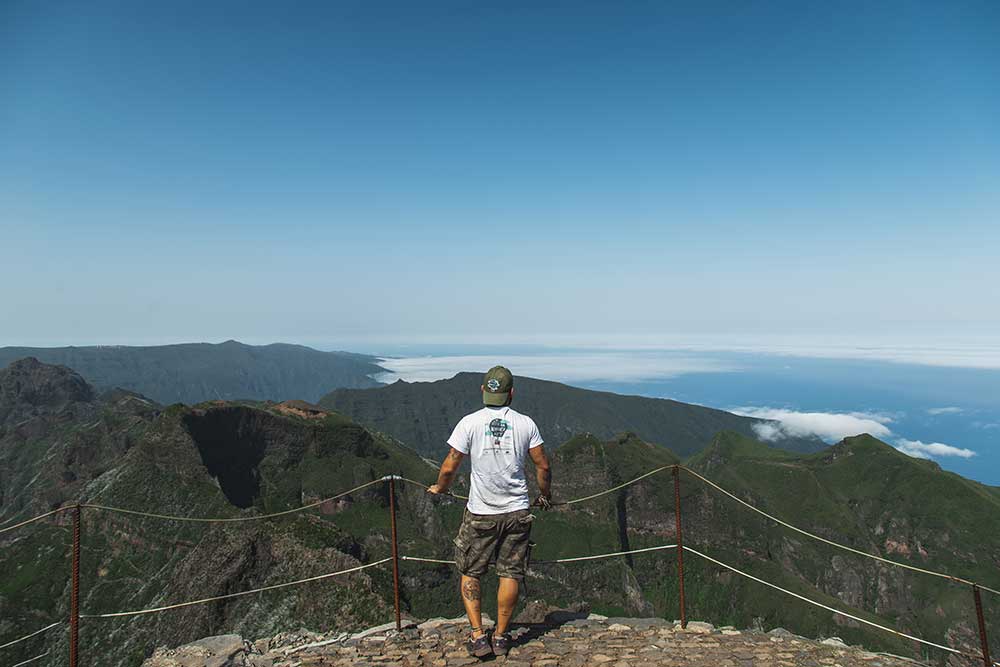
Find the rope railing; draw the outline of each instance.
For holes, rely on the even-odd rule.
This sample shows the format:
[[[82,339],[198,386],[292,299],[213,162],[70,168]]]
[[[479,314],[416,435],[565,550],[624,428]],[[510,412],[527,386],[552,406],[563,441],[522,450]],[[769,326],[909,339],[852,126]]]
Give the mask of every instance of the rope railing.
[[[385,477],[372,480],[349,490],[305,505],[287,510],[267,514],[232,517],[194,517],[179,515],[169,515],[91,503],[80,503],[79,507],[162,520],[207,523],[221,523],[242,522],[263,520],[297,513],[311,509],[385,481]],[[0,528],[0,534],[17,529],[54,515],[72,510],[78,505],[66,505],[33,517],[12,525]]]
[[[572,505],[591,500],[604,496],[636,483],[646,478],[663,471],[673,469],[676,465],[673,464],[654,469],[626,482],[594,494],[566,501],[554,501],[550,503],[551,507]],[[430,485],[407,478],[397,476],[397,479],[425,489]],[[444,495],[463,500],[468,500],[468,497],[449,492],[442,495]]]
[[[18,662],[10,667],[20,667],[34,662],[48,656],[50,652],[46,650],[46,652],[23,661]]]
[[[677,544],[670,544],[624,551],[615,552],[596,555],[556,559],[534,561],[535,564],[547,564],[576,562],[601,559],[621,556],[677,548]]]
[[[89,503],[81,504],[80,507],[165,520],[210,523],[225,523],[255,521],[268,519],[293,514],[317,507],[323,504],[357,492],[371,486],[382,482],[385,478],[379,478],[365,483],[344,492],[298,507],[287,510],[260,515],[255,515],[235,517],[212,517],[206,518],[159,514],[141,511]]]
[[[675,468],[684,471],[755,512],[779,524],[803,535],[849,552],[891,565],[942,578],[966,585],[971,585],[975,582],[950,574],[922,568],[872,554],[834,541],[815,534],[785,521],[756,507],[691,469],[681,464],[672,464],[654,469],[628,481],[600,492],[572,500],[550,503],[554,506],[567,506],[595,499],[622,489],[658,473]],[[426,484],[406,478],[398,477],[403,481],[426,488]],[[1000,595],[1000,591],[979,583],[979,588]],[[446,494],[466,501],[466,497],[455,494]]]
[[[684,550],[735,573],[812,605],[889,633],[947,652],[975,659],[975,655],[912,635],[816,601],[753,575],[690,547],[683,546]],[[234,593],[157,607],[130,611],[99,614],[81,614],[80,618],[108,618],[152,614],[174,609],[244,596],[344,575],[385,564],[393,559],[388,557],[373,562],[335,572]],[[570,563],[610,558],[677,548],[676,543],[630,550],[576,557],[563,558],[534,562],[540,564]],[[399,560],[443,564],[454,564],[454,560],[448,560],[402,555]],[[0,646],[4,648],[42,633],[63,623],[56,622],[21,638]],[[44,657],[46,653],[19,664],[23,664]]]
[[[929,641],[868,620],[821,603],[757,577],[716,559],[685,545],[684,550],[749,579],[794,597],[807,603],[856,621],[916,642],[952,653],[975,659],[979,657],[956,649]]]
[[[244,591],[157,607],[130,611],[99,614],[81,614],[79,618],[108,618],[143,615],[233,598],[244,596],[277,589],[304,584],[360,571],[390,562],[393,558],[383,558],[383,559],[351,568],[339,571],[311,577],[294,581],[281,583]]]
[[[678,467],[746,507],[759,514],[783,526],[808,537],[849,552],[895,566],[969,585],[973,585],[973,582],[963,578],[948,574],[918,567],[865,552],[820,536],[793,525],[766,512],[745,501],[686,466],[680,465]],[[982,586],[983,589],[997,592]]]
[[[547,564],[576,562],[601,559],[634,554],[677,548],[677,544],[670,544],[624,551],[613,552],[602,554],[567,558],[544,560],[532,560],[531,564]],[[409,561],[434,563],[455,565],[455,560],[447,560],[403,555],[399,559]]]
[[[904,633],[887,626],[841,611],[756,577],[684,545],[681,540],[679,497],[677,471],[682,470],[753,511],[789,529],[829,545],[890,565],[972,586],[975,598],[985,665],[1000,665],[989,659],[979,593],[980,588],[999,595],[997,590],[973,582],[963,578],[910,565],[865,552],[820,536],[793,525],[758,508],[696,472],[680,464],[672,464],[654,469],[628,481],[594,494],[552,504],[558,506],[568,506],[592,500],[615,492],[668,469],[674,471],[675,499],[677,503],[678,543],[602,554],[538,561],[534,565],[580,562],[671,549],[677,552],[680,587],[681,621],[685,626],[682,553],[686,551],[757,582],[847,618],[925,645],[968,657],[970,654]],[[391,500],[394,496],[394,481],[398,480],[427,489],[427,484],[396,475],[388,475],[327,498],[288,510],[260,515],[233,517],[193,517],[162,514],[90,503],[64,506],[0,529],[2,533],[26,526],[64,511],[74,510],[74,538],[79,539],[80,508],[84,508],[163,520],[208,523],[229,523],[262,520],[298,513],[346,496],[382,482],[389,482]],[[136,616],[238,597],[307,583],[360,571],[393,561],[394,589],[397,593],[397,626],[399,622],[398,588],[398,564],[399,560],[444,564],[454,564],[449,560],[396,554],[396,537],[393,533],[393,556],[345,570],[239,592],[146,609],[98,614],[79,614],[76,618],[107,618]],[[64,623],[59,621],[18,639],[0,645],[0,649],[22,642]],[[395,501],[390,501],[390,510],[395,521]],[[464,495],[446,494],[457,499],[468,500]],[[74,586],[78,585],[78,573],[74,570]],[[75,619],[70,618],[71,627],[75,627]],[[44,654],[28,661],[40,659]]]
[[[654,469],[628,481],[600,492],[579,498],[550,503],[554,506],[568,506],[595,499],[622,489],[663,471],[676,468],[686,472],[749,509],[787,528],[810,538],[852,553],[888,564],[967,585],[976,583],[962,577],[915,566],[866,552],[821,536],[796,526],[756,507],[691,469],[681,464],[672,464]],[[389,476],[372,480],[349,490],[296,508],[267,514],[235,517],[192,517],[177,515],[169,515],[84,502],[80,507],[163,520],[209,523],[234,523],[269,519],[305,511],[387,480]],[[64,511],[70,510],[74,506],[64,506],[1,529],[1,533],[19,528]],[[427,489],[427,484],[401,476],[391,476],[398,480]],[[980,589],[999,595],[999,590],[978,583]],[[446,495],[457,499],[468,500],[466,496],[448,492]]]
[[[404,477],[396,476],[397,479],[422,488],[426,490],[431,485]],[[470,500],[467,496],[460,495],[450,491],[440,495],[443,495],[462,500]]]
[[[63,506],[12,525],[0,528],[0,534],[17,529],[36,522],[59,513],[70,510],[71,506]]]
[[[681,547],[686,551],[747,578],[810,604],[870,626],[916,642],[952,653],[975,659],[979,657],[960,650],[917,637],[821,603],[755,576],[685,545]],[[677,548],[677,544],[670,544],[624,551],[579,557],[564,558],[540,561],[532,561],[532,564],[548,564],[578,562]],[[446,560],[402,555],[401,560],[442,564],[454,564],[455,560]]]
[[[64,621],[57,621],[26,635],[0,645],[0,649],[2,649],[19,643],[41,634],[49,630],[58,626],[63,625]]]
[[[595,499],[627,487],[655,474],[676,467],[673,465],[668,465],[650,471],[639,476],[633,479],[595,494],[567,501],[551,503],[555,506],[566,505],[571,505]]]

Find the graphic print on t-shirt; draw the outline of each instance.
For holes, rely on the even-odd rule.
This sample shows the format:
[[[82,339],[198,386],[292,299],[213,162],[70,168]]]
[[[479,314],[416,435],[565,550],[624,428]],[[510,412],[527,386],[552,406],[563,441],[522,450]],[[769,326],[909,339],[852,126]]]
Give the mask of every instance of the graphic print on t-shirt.
[[[511,422],[504,418],[497,417],[484,424],[483,437],[478,453],[473,453],[473,457],[478,462],[482,472],[502,473],[509,469],[512,465],[516,465],[517,459],[515,454],[514,431]]]
[[[486,436],[492,436],[494,449],[501,446],[501,440],[510,428],[510,424],[506,420],[499,418],[494,418],[488,423]],[[511,438],[507,437],[507,441],[510,442]]]

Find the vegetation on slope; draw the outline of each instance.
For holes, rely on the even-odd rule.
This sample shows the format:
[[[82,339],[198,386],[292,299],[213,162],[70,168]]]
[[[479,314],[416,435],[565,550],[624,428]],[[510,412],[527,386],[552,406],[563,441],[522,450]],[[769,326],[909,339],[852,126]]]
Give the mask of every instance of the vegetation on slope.
[[[237,516],[299,507],[391,473],[430,483],[435,469],[412,450],[339,414],[320,412],[305,404],[215,402],[165,408],[127,391],[99,396],[71,370],[26,361],[0,372],[0,524],[77,500],[186,516]],[[854,437],[816,454],[797,454],[769,447],[742,434],[724,430],[686,464],[750,503],[825,537],[921,567],[948,571],[995,587],[1000,553],[1000,499],[994,490],[945,472],[930,462],[911,459],[869,436]],[[137,609],[265,586],[372,562],[390,554],[387,487],[380,483],[310,511],[257,522],[215,525],[182,523],[84,510],[83,607],[89,613]],[[762,517],[681,472],[685,543],[760,577],[830,605],[934,640],[975,649],[976,639],[969,590],[946,581],[896,569],[810,540]],[[675,543],[674,486],[668,470],[612,493],[547,513],[536,512],[534,563],[526,597],[608,614],[677,616],[677,580],[673,550],[570,564],[546,563],[553,559]],[[321,631],[349,630],[391,618],[391,570],[377,567],[349,577],[130,619],[86,619],[82,627],[85,649],[109,665],[135,665],[156,646],[229,631],[259,637],[302,626]],[[871,648],[919,656],[919,647],[767,589],[688,554],[685,561],[688,616],[739,626],[785,627],[810,636],[836,635]],[[0,536],[0,644],[67,615],[69,526],[65,516]],[[672,452],[626,431],[609,439],[585,432],[553,449],[556,500],[591,495],[678,460]],[[398,482],[400,552],[446,559],[464,506],[458,499],[429,497],[421,488]],[[405,561],[402,565],[402,605],[415,616],[456,615],[461,609],[454,567]],[[57,630],[5,651],[14,662],[51,649],[51,665],[65,661],[65,633]],[[999,630],[987,597],[991,637]]]
[[[851,437],[818,454],[791,456],[733,434],[722,434],[710,448],[688,461],[689,465],[739,497],[776,516],[816,534],[860,550],[930,570],[942,571],[997,587],[997,565],[1000,561],[1000,504],[986,487],[944,471],[930,461],[911,458],[868,435]],[[701,489],[691,499],[700,514],[713,517],[711,530],[690,532],[692,538],[712,552],[728,554],[722,559],[755,572],[770,572],[794,590],[805,584],[830,597],[835,607],[847,605],[872,613],[903,630],[936,641],[963,642],[974,651],[977,644],[971,612],[971,591],[949,581],[887,565],[815,541],[783,528],[709,489]],[[893,642],[878,631],[868,630],[842,618],[816,610],[799,620],[809,630],[834,634],[873,646],[890,646]],[[734,599],[731,612],[738,615],[740,605]],[[899,649],[913,652],[916,647],[903,645]]]
[[[74,501],[184,516],[229,517],[294,508],[393,473],[416,477],[425,476],[429,466],[411,451],[367,431],[336,414],[302,419],[280,406],[257,407],[221,402],[190,407],[179,405],[164,409],[138,396],[116,392],[97,399],[92,391],[72,393],[83,382],[72,370],[25,361],[0,372],[0,396],[4,396],[0,437],[0,516],[5,524]],[[85,508],[82,562],[82,609],[89,614],[144,608],[265,586],[351,567],[387,556],[388,539],[367,539],[387,510],[387,489],[381,482],[308,512],[259,521],[223,524],[183,523]],[[135,665],[157,645],[179,643],[229,629],[260,636],[299,626],[347,631],[383,621],[390,613],[391,583],[383,567],[335,580],[133,618],[84,620],[82,630],[85,649],[108,665]],[[0,643],[67,616],[69,585],[69,518],[66,514],[0,536],[0,633]],[[51,665],[65,662],[66,633],[54,631],[4,650],[3,660],[20,660],[51,650]],[[254,484],[244,488],[241,466],[229,465],[239,460],[245,461]],[[224,463],[213,471],[207,463],[221,459]]]
[[[675,401],[586,390],[554,382],[518,377],[515,383],[515,408],[532,416],[546,440],[552,447],[582,432],[589,432],[604,440],[622,432],[633,432],[644,440],[667,448],[681,456],[687,456],[701,450],[720,430],[731,430],[751,437],[758,420],[704,407]],[[376,430],[387,433],[426,456],[440,458],[452,429],[461,417],[481,406],[480,374],[461,373],[450,379],[429,383],[399,383],[366,390],[337,389],[319,401],[322,406],[342,413]],[[791,438],[781,442],[781,446],[792,450],[815,452],[824,446],[820,440]]]

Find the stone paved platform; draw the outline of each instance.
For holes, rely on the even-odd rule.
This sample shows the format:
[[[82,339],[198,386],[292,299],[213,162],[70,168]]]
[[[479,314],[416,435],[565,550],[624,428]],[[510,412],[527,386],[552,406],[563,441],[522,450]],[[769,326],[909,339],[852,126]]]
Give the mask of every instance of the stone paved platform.
[[[821,642],[798,637],[780,629],[769,633],[740,631],[729,628],[717,629],[706,623],[691,622],[685,631],[677,624],[655,619],[608,619],[592,618],[567,621],[560,625],[521,626],[514,633],[516,646],[506,658],[490,659],[482,662],[510,667],[578,667],[594,665],[609,667],[855,667],[913,667],[915,662],[846,646],[838,640],[830,639]],[[363,636],[320,642],[314,646],[268,651],[260,662],[251,659],[244,664],[264,667],[350,667],[388,665],[415,667],[458,667],[477,664],[481,661],[467,654],[463,643],[467,625],[454,619],[435,619],[405,629],[400,633],[381,627]]]

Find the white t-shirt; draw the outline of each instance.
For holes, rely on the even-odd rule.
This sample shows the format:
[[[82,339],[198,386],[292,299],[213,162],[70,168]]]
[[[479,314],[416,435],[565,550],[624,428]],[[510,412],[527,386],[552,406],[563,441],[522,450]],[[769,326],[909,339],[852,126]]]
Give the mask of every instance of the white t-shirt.
[[[508,406],[500,407],[487,406],[461,419],[447,442],[454,449],[469,456],[471,461],[471,488],[467,509],[474,514],[500,514],[529,508],[528,490],[524,472],[525,459],[529,449],[543,444],[538,428],[531,418],[515,411]]]

